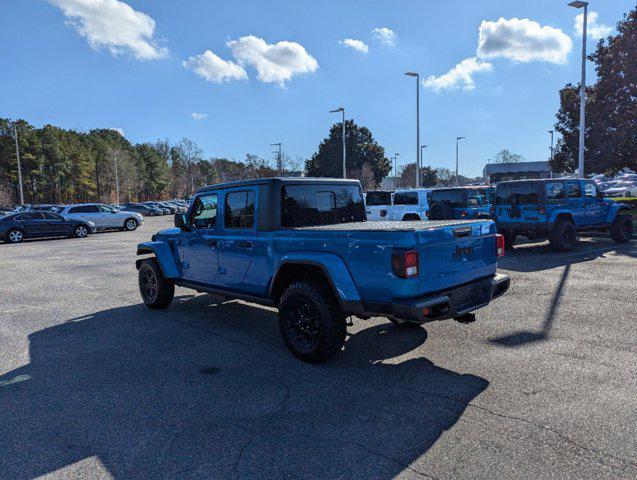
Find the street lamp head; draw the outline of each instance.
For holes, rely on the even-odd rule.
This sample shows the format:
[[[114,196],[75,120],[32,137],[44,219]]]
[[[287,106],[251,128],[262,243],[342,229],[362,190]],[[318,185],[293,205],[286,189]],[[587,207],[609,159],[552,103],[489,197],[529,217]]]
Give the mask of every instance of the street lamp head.
[[[413,72],[405,72],[404,75],[412,77],[416,77],[420,74]]]
[[[341,112],[344,111],[344,108],[342,107],[340,107],[334,110],[330,110],[330,114],[331,113]]]
[[[569,6],[576,8],[582,8],[587,6],[588,4],[588,2],[584,1],[576,0],[566,4]]]
[[[273,146],[279,146],[283,145],[279,142],[280,143],[273,143],[269,145]]]
[[[457,137],[457,140],[463,139],[467,138],[464,136],[459,136],[461,137]]]

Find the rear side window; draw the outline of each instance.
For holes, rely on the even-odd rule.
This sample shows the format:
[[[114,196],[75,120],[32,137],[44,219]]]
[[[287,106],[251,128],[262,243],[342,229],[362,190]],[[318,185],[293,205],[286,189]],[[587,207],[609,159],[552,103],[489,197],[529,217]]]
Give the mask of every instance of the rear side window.
[[[81,213],[83,207],[73,207],[69,209],[68,213],[73,214],[77,213]]]
[[[417,192],[398,192],[394,194],[394,205],[418,205],[418,196]]]
[[[565,197],[564,184],[560,182],[548,182],[546,185],[546,196],[547,200],[553,200],[564,199]]]
[[[468,189],[467,194],[467,206],[480,206],[489,204],[490,202],[488,189]]]
[[[590,198],[592,197],[596,197],[597,195],[597,189],[594,183],[586,183],[584,187],[585,195],[585,196]]]
[[[376,206],[391,205],[391,192],[367,192],[366,199],[366,204],[369,206]]]
[[[226,196],[224,222],[226,228],[250,229],[254,226],[255,203],[255,195],[254,191],[238,191],[229,193]]]
[[[430,199],[430,204],[437,203],[444,204],[449,206],[453,208],[463,208],[463,199],[464,195],[462,190],[435,190],[431,192]]]
[[[539,204],[538,183],[524,183],[522,184],[501,184],[496,187],[495,203],[500,204],[510,205],[513,204]]]
[[[365,221],[366,216],[362,194],[359,186],[349,185],[345,186],[331,185],[289,185],[282,188],[281,225],[285,227],[295,227],[312,226]]]

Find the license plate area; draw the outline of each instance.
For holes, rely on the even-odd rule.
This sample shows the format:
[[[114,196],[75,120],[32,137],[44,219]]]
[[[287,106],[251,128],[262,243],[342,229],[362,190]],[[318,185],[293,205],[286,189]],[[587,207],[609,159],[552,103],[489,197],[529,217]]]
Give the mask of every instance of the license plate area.
[[[456,311],[461,311],[470,307],[487,302],[489,298],[490,288],[490,283],[487,281],[482,281],[477,283],[466,285],[447,292],[450,302]]]

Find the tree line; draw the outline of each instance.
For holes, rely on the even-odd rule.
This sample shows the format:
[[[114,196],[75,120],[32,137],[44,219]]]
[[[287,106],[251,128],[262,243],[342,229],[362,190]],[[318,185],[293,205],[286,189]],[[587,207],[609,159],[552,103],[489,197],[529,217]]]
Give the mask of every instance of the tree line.
[[[0,118],[0,206],[19,202],[15,132],[17,131],[25,203],[38,203],[115,202],[119,191],[120,202],[188,197],[202,185],[243,179],[276,176],[278,172],[266,160],[248,153],[244,162],[220,158],[205,158],[202,149],[192,140],[185,138],[173,145],[167,140],[158,140],[152,143],[131,144],[119,131],[111,129],[96,129],[84,132],[47,125],[37,128],[22,120],[14,121]],[[295,163],[284,155],[283,165],[290,167]]]

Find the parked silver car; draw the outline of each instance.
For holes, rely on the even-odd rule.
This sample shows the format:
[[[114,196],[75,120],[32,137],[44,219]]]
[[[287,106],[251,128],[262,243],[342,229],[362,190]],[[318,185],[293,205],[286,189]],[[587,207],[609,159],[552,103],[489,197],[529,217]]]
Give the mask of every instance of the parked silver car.
[[[93,222],[98,229],[121,229],[130,231],[134,230],[143,223],[143,216],[134,212],[116,211],[111,207],[100,204],[78,204],[66,206],[58,213],[63,217],[73,219],[80,219]]]

